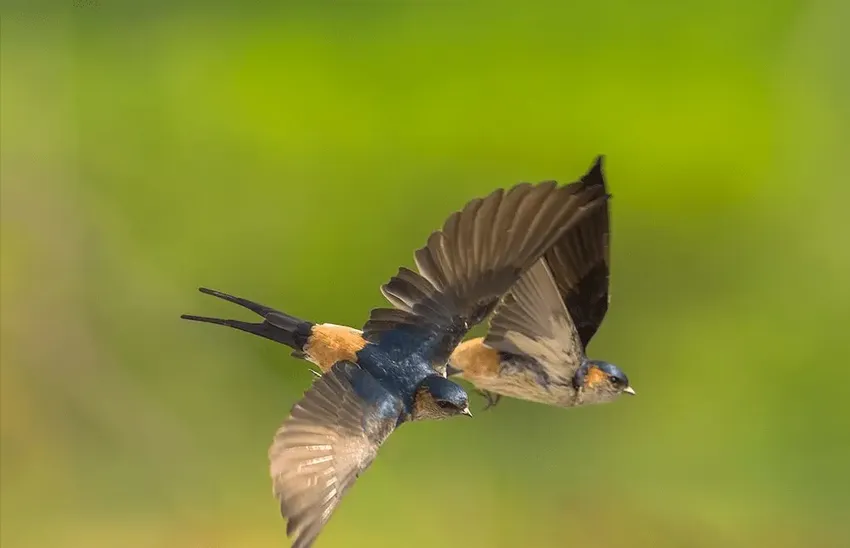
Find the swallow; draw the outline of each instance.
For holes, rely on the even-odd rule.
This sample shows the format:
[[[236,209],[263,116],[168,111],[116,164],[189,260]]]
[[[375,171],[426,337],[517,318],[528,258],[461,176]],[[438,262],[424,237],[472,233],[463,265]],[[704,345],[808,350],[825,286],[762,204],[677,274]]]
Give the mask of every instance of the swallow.
[[[310,547],[353,482],[373,462],[381,445],[397,427],[409,421],[443,419],[458,415],[470,415],[467,395],[461,386],[446,378],[448,360],[468,331],[491,314],[507,291],[530,269],[569,227],[577,212],[591,208],[597,197],[578,188],[547,182],[534,185],[525,183],[472,200],[449,217],[441,229],[431,234],[426,245],[413,254],[418,272],[403,267],[380,289],[393,307],[373,309],[361,332],[347,327],[308,322],[248,300],[207,289],[200,291],[243,306],[262,316],[262,323],[187,315],[183,319],[229,326],[287,345],[298,356],[316,363],[323,372],[293,409],[275,435],[268,455],[274,492],[295,548]]]
[[[523,275],[498,306],[490,319],[486,337],[463,341],[451,356],[448,368],[449,375],[466,379],[488,398],[488,409],[505,396],[563,407],[609,402],[623,394],[636,395],[625,373],[612,363],[587,358],[586,348],[603,321],[610,303],[609,282],[609,199],[600,157],[582,178],[580,184],[596,189],[604,198],[604,204],[589,211],[579,219],[533,267]]]

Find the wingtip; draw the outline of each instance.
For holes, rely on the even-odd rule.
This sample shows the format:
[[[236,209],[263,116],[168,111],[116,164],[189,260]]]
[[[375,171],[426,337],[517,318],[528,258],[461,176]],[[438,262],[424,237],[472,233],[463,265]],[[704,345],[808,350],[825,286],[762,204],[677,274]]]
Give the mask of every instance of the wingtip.
[[[582,182],[589,185],[605,185],[604,168],[605,156],[600,154],[595,159],[593,163],[586,173],[581,179]]]

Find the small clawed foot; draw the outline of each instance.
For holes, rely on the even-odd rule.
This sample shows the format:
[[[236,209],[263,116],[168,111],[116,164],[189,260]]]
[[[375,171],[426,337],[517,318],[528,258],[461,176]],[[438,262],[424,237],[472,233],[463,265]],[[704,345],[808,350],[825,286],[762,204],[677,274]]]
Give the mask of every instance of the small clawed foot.
[[[491,392],[482,390],[476,391],[487,400],[487,403],[483,410],[486,411],[497,404],[501,400],[502,396]]]

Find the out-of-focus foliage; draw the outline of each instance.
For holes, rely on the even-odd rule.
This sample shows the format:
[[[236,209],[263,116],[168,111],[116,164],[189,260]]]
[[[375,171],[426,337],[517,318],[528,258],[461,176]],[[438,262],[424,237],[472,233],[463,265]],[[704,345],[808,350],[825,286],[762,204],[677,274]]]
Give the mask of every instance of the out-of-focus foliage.
[[[522,180],[573,180],[604,152],[613,199],[612,307],[590,352],[627,370],[639,395],[607,406],[568,411],[510,400],[472,419],[406,426],[393,436],[318,539],[321,546],[451,546],[712,547],[825,547],[850,545],[850,289],[850,162],[848,3],[841,0],[757,2],[641,2],[606,0],[547,10],[406,2],[260,10],[256,8],[114,8],[83,1],[68,9],[7,8],[2,15],[2,239],[1,544],[5,547],[256,547],[286,545],[267,475],[266,450],[275,429],[313,377],[279,345],[219,328],[180,322],[179,313],[240,314],[235,308],[195,292],[203,284],[258,300],[310,319],[361,326],[371,307],[383,304],[378,288],[448,214],[473,197]]]

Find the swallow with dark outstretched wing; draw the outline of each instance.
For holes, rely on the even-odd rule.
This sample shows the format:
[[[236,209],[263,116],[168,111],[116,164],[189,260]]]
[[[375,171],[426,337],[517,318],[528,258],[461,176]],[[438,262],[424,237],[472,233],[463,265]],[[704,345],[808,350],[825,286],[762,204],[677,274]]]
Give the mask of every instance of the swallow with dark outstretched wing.
[[[202,292],[245,307],[263,318],[263,322],[248,322],[240,320],[184,315],[185,319],[224,325],[278,342],[292,348],[292,355],[317,365],[325,373],[339,360],[356,361],[356,356],[366,343],[362,331],[351,327],[329,323],[314,323],[258,303],[208,288],[200,288]],[[582,227],[583,232],[604,214],[605,239],[607,243],[607,216],[605,188],[601,183],[601,156],[590,172],[577,182],[561,188],[573,196],[567,200],[560,215],[563,225],[552,229],[570,233],[570,227]],[[567,304],[577,310],[572,316],[581,318],[579,330],[588,329],[585,325],[592,324],[597,315],[600,322],[607,306],[607,246],[606,242],[604,271],[601,284],[605,292],[601,299],[597,299],[601,312],[594,313],[591,307],[598,304],[581,302],[589,292],[579,290],[587,283],[581,281],[587,276],[575,274],[569,269],[570,247],[556,253],[556,246],[547,250],[547,257],[552,258],[554,264],[561,265],[553,259],[566,258],[567,262],[558,270],[566,288],[565,292],[576,304]],[[492,231],[492,211],[488,211],[503,191],[498,190],[484,200],[479,199],[469,202],[465,208],[478,212],[476,225],[472,228],[479,231],[477,238],[482,238],[481,231]],[[490,249],[479,246],[464,250],[467,256],[461,258],[471,263]],[[434,259],[425,254],[427,247],[417,252],[426,270]],[[531,186],[523,183],[508,192],[514,194]],[[443,243],[445,237],[433,236],[433,247]],[[393,301],[391,294],[387,296],[394,305],[404,308],[406,304]],[[534,204],[529,202],[525,210],[534,213]],[[540,211],[538,220],[543,221],[547,211]],[[538,186],[552,187],[555,183],[544,183]],[[494,238],[495,245],[500,246],[505,243]],[[575,290],[570,283],[583,285]],[[442,284],[443,280],[437,279],[436,284]]]
[[[523,275],[494,313],[487,336],[466,341],[458,346],[450,360],[449,373],[468,380],[488,397],[489,405],[494,405],[502,395],[553,405],[569,407],[583,404],[609,402],[622,393],[635,394],[626,375],[613,364],[587,358],[585,351],[605,316],[609,302],[609,212],[601,163],[598,159],[581,181],[583,185],[598,189],[605,198],[605,203],[590,210],[569,229],[532,269]]]
[[[488,316],[511,286],[554,244],[580,212],[597,200],[590,192],[549,182],[536,185],[522,184],[469,202],[461,211],[454,213],[414,256],[419,273],[403,267],[381,290],[394,307],[374,309],[362,333],[350,328],[310,323],[258,304],[211,290],[202,291],[254,310],[265,319],[257,323],[184,315],[184,319],[226,325],[291,346],[296,354],[317,363],[324,373],[296,406],[277,433],[269,453],[273,486],[295,547],[310,546],[357,475],[370,464],[383,440],[398,426],[410,420],[441,419],[469,412],[467,395],[461,387],[445,377],[446,362],[468,330]]]

